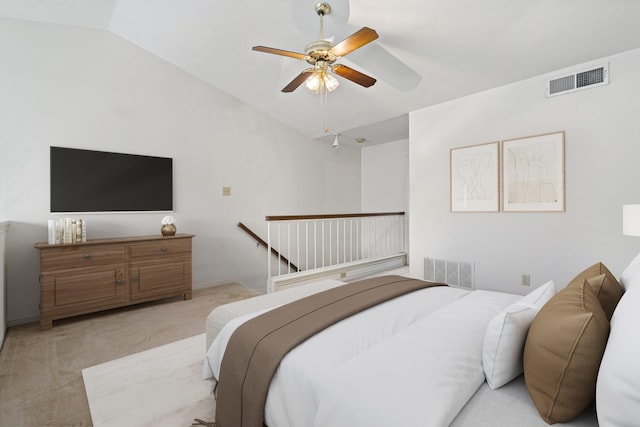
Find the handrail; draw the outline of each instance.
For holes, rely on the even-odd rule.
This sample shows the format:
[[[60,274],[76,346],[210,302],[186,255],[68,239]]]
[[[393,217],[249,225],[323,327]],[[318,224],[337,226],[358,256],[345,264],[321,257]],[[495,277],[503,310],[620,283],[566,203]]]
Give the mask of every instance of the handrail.
[[[248,234],[262,246],[268,249],[269,245],[260,237],[249,228],[241,222],[236,225],[243,230]],[[298,267],[294,264],[290,262],[287,258],[281,255],[275,248],[271,247],[271,252],[275,257],[279,259],[285,264],[289,265],[292,270],[299,271]]]
[[[266,216],[265,219],[267,221],[290,221],[307,220],[328,219],[351,218],[369,217],[384,216],[404,216],[406,212],[386,212],[384,213],[360,213],[338,214],[326,214],[304,215],[271,216]]]

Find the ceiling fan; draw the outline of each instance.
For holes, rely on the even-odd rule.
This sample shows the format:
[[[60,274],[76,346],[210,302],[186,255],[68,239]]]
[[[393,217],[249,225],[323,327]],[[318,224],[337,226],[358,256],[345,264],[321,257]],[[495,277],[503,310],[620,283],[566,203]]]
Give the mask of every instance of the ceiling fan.
[[[335,64],[338,59],[378,38],[376,31],[368,27],[364,27],[342,41],[335,45],[323,38],[323,17],[330,12],[331,8],[326,2],[315,3],[315,10],[320,18],[320,39],[307,45],[304,54],[290,51],[261,46],[254,46],[252,50],[304,60],[313,67],[304,70],[281,90],[286,93],[292,92],[305,82],[308,88],[317,93],[324,93],[334,90],[340,83],[330,74],[333,73],[356,83],[364,87],[369,87],[376,83],[375,79],[352,68],[341,64]]]

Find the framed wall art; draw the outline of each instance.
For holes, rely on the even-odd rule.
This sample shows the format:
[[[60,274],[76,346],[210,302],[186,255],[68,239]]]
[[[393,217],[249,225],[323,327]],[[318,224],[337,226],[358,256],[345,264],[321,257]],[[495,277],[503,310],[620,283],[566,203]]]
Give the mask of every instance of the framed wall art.
[[[507,212],[565,212],[565,168],[564,149],[565,131],[502,141],[502,211]]]
[[[470,146],[450,149],[450,206],[451,212],[499,212],[499,142],[493,142]]]

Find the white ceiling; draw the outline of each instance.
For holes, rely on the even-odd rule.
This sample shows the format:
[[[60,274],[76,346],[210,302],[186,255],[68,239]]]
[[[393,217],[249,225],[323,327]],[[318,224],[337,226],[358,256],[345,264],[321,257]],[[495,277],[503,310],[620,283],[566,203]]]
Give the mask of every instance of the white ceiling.
[[[279,91],[307,66],[303,61],[251,51],[252,46],[261,45],[303,53],[306,44],[319,38],[319,19],[314,10],[315,0],[274,0],[270,2],[251,0],[0,0],[0,17],[104,29],[132,42],[310,137],[333,141],[332,134],[340,133],[341,143],[352,143],[355,138],[366,137],[365,145],[408,138],[408,112],[427,106],[617,53],[640,47],[640,0],[327,0],[333,11],[324,20],[324,35],[337,43],[364,26],[376,29],[380,38],[343,58],[340,62],[379,79],[374,86],[366,89],[342,78],[340,87],[328,97],[328,136],[323,129],[323,116],[318,96],[301,87],[293,93],[286,94]]]

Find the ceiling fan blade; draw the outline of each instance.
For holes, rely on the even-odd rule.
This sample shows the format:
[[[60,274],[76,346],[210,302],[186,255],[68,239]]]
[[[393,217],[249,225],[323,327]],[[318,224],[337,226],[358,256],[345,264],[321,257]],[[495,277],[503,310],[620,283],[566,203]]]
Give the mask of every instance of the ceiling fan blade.
[[[288,93],[292,92],[305,82],[313,73],[313,69],[307,69],[302,72],[296,77],[286,86],[282,90],[282,92]]]
[[[343,56],[369,43],[378,38],[378,35],[376,31],[368,27],[364,27],[334,46],[330,51],[330,52],[339,57]]]
[[[278,49],[262,46],[254,46],[251,50],[267,53],[285,56],[294,58],[299,59],[305,59],[306,55],[304,54]]]
[[[333,66],[333,71],[338,75],[354,82],[362,86],[366,87],[370,87],[376,83],[376,79],[369,76],[344,65],[337,64]]]

